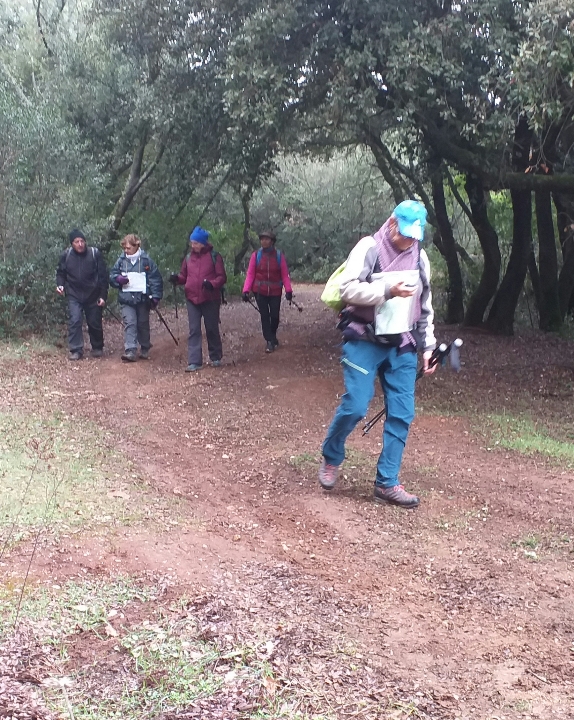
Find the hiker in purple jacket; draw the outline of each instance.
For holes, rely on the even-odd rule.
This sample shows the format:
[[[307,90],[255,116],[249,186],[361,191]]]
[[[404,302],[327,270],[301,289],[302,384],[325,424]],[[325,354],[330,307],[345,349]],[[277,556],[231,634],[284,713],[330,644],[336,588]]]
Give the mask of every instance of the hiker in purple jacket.
[[[429,363],[435,344],[429,261],[419,242],[423,240],[427,213],[423,204],[409,200],[399,204],[385,223],[374,235],[362,238],[350,253],[340,278],[341,300],[346,303],[339,326],[343,331],[342,366],[346,391],[333,419],[322,447],[323,458],[319,470],[319,483],[326,490],[333,490],[345,455],[345,441],[356,425],[366,414],[378,377],[383,388],[386,412],[383,433],[383,447],[378,461],[374,492],[374,500],[407,508],[416,508],[420,499],[405,490],[398,477],[409,429],[415,413],[414,393],[417,370],[417,349],[423,352],[423,372],[428,375],[435,370]]]
[[[222,256],[214,250],[209,241],[209,233],[197,225],[189,236],[190,251],[182,262],[180,273],[170,275],[169,282],[184,285],[189,324],[188,355],[188,365],[185,372],[193,372],[202,368],[202,350],[201,318],[203,318],[210,360],[213,367],[220,367],[222,357],[222,343],[219,328],[221,297],[221,291],[227,279]]]

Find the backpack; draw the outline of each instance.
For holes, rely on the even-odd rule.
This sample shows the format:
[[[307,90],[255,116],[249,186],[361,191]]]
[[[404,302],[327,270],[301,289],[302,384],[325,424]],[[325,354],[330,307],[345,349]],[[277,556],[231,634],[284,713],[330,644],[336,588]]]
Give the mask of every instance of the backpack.
[[[227,304],[227,294],[226,285],[222,286],[220,291],[221,295],[221,303],[223,304]],[[211,252],[211,256],[215,269],[216,263],[216,259],[218,255],[221,255],[219,253],[212,248]]]
[[[330,308],[339,313],[346,304],[341,300],[340,287],[340,278],[346,266],[346,260],[330,276],[320,297],[321,301],[325,303]]]
[[[261,248],[257,251],[256,258],[256,266],[260,265],[263,249]],[[280,250],[276,250],[276,256],[279,267],[281,267],[281,252]]]

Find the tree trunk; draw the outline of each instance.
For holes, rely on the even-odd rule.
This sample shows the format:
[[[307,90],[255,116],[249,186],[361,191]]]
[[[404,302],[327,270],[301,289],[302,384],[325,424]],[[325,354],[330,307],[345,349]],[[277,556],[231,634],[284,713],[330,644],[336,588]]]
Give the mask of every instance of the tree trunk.
[[[118,200],[110,217],[107,236],[101,248],[104,253],[108,252],[113,242],[117,237],[117,232],[128,210],[136,195],[157,167],[165,150],[165,143],[160,144],[155,158],[146,171],[142,173],[144,156],[148,141],[148,132],[144,131],[137,147],[134,152],[129,174],[124,187],[122,194]]]
[[[532,202],[530,189],[510,190],[513,213],[513,235],[511,252],[506,272],[496,294],[486,322],[488,329],[497,334],[512,335],[514,326],[514,316],[527,271],[528,257],[531,251],[532,241]],[[523,114],[516,125],[513,150],[513,169],[518,172],[524,172],[528,166],[532,135],[526,118]]]
[[[532,217],[531,191],[511,191],[513,214],[513,236],[511,252],[506,272],[494,299],[486,324],[489,330],[496,334],[507,335],[512,335],[514,327],[514,316],[527,271],[528,258],[531,251],[532,239],[531,223]]]
[[[538,234],[539,254],[540,293],[539,316],[539,326],[542,331],[557,331],[561,328],[562,320],[560,309],[558,286],[558,263],[552,211],[552,204],[550,192],[538,191],[535,194],[535,202]]]
[[[477,327],[482,324],[488,306],[497,289],[500,275],[501,259],[498,236],[488,217],[487,206],[487,196],[481,181],[476,175],[467,174],[465,186],[471,210],[473,226],[477,234],[483,255],[483,269],[479,284],[469,302],[464,321],[465,326]]]
[[[236,276],[240,274],[241,270],[241,264],[245,255],[249,249],[255,249],[255,245],[251,237],[250,205],[250,201],[252,193],[252,189],[250,186],[247,191],[243,193],[239,192],[239,193],[244,215],[243,241],[239,250],[234,257],[234,275]]]
[[[433,201],[436,218],[441,237],[441,242],[443,253],[447,266],[448,274],[447,309],[445,321],[448,324],[458,324],[464,319],[463,286],[462,275],[454,237],[446,206],[442,171],[438,170],[432,174],[432,187]]]
[[[554,201],[557,212],[557,222],[563,262],[558,281],[558,288],[561,318],[564,319],[567,313],[574,311],[574,195],[555,194]]]
[[[383,177],[391,189],[395,203],[397,205],[405,199],[408,195],[407,189],[401,179],[393,173],[385,156],[380,138],[371,133],[365,132],[365,142],[373,154],[377,166]]]
[[[540,275],[534,249],[532,247],[528,259],[527,268],[528,266],[528,273],[530,277],[537,307],[540,311],[541,301],[541,290]]]

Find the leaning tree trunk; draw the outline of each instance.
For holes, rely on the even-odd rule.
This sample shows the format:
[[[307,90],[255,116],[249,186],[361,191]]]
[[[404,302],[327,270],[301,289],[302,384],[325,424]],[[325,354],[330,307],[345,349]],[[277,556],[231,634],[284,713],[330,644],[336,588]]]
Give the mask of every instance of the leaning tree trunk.
[[[549,192],[537,191],[535,195],[535,200],[538,236],[539,255],[540,296],[539,307],[539,326],[542,331],[558,331],[562,325],[558,287],[558,262],[553,220],[551,196]]]
[[[483,254],[483,269],[479,283],[468,304],[464,321],[465,326],[476,327],[482,325],[487,308],[495,293],[499,282],[501,263],[501,257],[498,236],[488,217],[487,206],[487,196],[481,181],[474,174],[467,174],[465,185],[471,211],[473,226],[476,232]]]
[[[532,237],[531,223],[532,219],[532,204],[530,191],[511,191],[511,196],[513,212],[513,236],[511,252],[506,272],[494,299],[486,324],[487,328],[494,333],[504,335],[512,335],[514,327],[514,316],[527,271],[528,258],[531,251]]]
[[[137,146],[134,151],[130,171],[121,195],[117,201],[110,217],[107,235],[101,247],[104,254],[109,251],[113,242],[117,238],[119,228],[136,195],[156,169],[164,153],[166,145],[163,141],[158,148],[154,159],[144,172],[143,167],[144,156],[149,141],[148,132],[144,130]]]
[[[562,267],[559,275],[558,288],[561,317],[563,320],[567,313],[574,311],[574,195],[555,194],[554,201],[557,212],[557,223],[562,254]]]
[[[240,198],[244,215],[243,240],[242,245],[234,257],[234,276],[239,275],[241,271],[241,264],[245,255],[250,248],[254,250],[255,246],[251,237],[251,226],[250,203],[253,190],[251,186],[244,192],[239,191]]]
[[[434,209],[439,231],[441,236],[441,243],[448,272],[448,293],[447,308],[445,320],[446,324],[458,324],[464,319],[463,286],[462,275],[453,232],[446,206],[443,176],[438,169],[432,176],[432,189]]]
[[[505,275],[496,294],[486,322],[487,329],[497,334],[513,335],[515,311],[526,276],[528,260],[532,243],[532,203],[530,190],[513,190],[510,192],[513,212],[513,236],[510,256]],[[513,150],[513,170],[524,173],[529,163],[529,154],[533,131],[529,128],[527,118],[523,114],[516,125]]]

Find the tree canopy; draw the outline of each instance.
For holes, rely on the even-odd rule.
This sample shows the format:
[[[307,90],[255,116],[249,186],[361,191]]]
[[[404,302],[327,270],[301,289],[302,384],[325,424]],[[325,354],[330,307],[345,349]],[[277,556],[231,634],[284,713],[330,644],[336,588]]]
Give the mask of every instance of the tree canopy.
[[[512,333],[518,303],[527,279],[534,295],[542,330],[558,330],[572,308],[574,288],[574,177],[571,148],[574,142],[574,11],[566,0],[527,2],[483,0],[416,0],[407,4],[382,0],[264,0],[34,0],[33,9],[21,3],[0,11],[0,123],[2,134],[0,195],[2,258],[0,294],[23,299],[26,274],[20,260],[42,246],[48,264],[68,225],[82,223],[107,252],[124,227],[160,212],[171,228],[205,217],[218,231],[235,236],[231,249],[236,273],[252,241],[253,210],[265,199],[265,184],[286,170],[290,158],[328,162],[339,153],[365,149],[388,189],[379,220],[401,199],[418,196],[428,207],[433,240],[448,273],[446,321],[485,326],[497,333]],[[480,272],[470,288],[461,262],[468,262],[454,218],[457,211],[474,234]],[[313,246],[335,261],[349,246],[329,237],[319,221]],[[292,238],[295,265],[314,261],[293,233],[288,211],[274,222]],[[502,197],[514,222],[502,225],[492,203]],[[234,211],[211,216],[217,197],[226,197]],[[239,235],[232,229],[238,221],[244,227]]]

